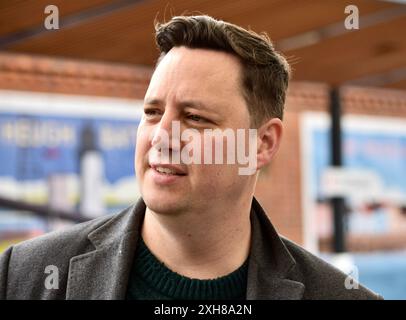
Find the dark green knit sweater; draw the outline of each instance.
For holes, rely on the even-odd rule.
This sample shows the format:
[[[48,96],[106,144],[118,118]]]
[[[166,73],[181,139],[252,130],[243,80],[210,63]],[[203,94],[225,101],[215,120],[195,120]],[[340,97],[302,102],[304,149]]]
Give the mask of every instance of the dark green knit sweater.
[[[126,298],[128,300],[149,300],[153,299],[160,300],[191,300],[195,299],[206,300],[226,300],[231,299],[240,300],[244,300],[246,295],[246,288],[248,265],[248,258],[243,265],[233,272],[226,276],[210,280],[191,279],[174,272],[169,269],[153,255],[140,236],[138,243],[129,280]]]

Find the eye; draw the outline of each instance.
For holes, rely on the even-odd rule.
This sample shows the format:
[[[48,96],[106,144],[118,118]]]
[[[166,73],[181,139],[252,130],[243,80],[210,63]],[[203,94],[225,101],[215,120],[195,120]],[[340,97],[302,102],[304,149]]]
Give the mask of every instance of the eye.
[[[144,109],[144,114],[149,118],[160,115],[160,110],[154,109]]]
[[[207,122],[208,120],[198,115],[194,114],[187,114],[186,117],[191,120],[195,122]]]

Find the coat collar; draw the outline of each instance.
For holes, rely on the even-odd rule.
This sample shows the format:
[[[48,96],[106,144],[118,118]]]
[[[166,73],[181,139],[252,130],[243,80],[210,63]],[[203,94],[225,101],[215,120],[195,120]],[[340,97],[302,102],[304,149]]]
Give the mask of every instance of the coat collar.
[[[265,212],[254,197],[252,202],[251,217],[252,231],[247,286],[247,300],[297,300],[302,298],[305,288],[303,283],[289,279],[288,276],[295,271],[296,262],[277,233]]]
[[[124,299],[135,250],[146,208],[144,201],[140,198],[136,205],[127,209],[93,231],[87,237],[94,246],[95,250],[73,257],[70,261],[66,299]],[[251,214],[252,232],[250,257],[248,269],[247,290],[247,299],[264,299],[268,300],[277,299],[301,299],[304,291],[304,284],[288,279],[287,275],[295,266],[295,261],[276,232],[265,213],[257,201],[253,198]]]

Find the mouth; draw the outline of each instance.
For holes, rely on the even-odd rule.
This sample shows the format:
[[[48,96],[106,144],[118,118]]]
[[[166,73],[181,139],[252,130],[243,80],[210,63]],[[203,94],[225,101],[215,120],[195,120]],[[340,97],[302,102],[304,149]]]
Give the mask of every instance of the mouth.
[[[171,165],[151,164],[149,167],[159,174],[170,176],[185,176],[186,174],[184,170],[178,167],[173,166]]]
[[[173,165],[160,165],[162,164],[152,165],[152,163],[149,167],[150,169],[152,181],[157,185],[161,187],[166,187],[178,185],[178,184],[185,180],[183,178],[187,175],[185,171],[182,170],[182,168],[171,166]]]

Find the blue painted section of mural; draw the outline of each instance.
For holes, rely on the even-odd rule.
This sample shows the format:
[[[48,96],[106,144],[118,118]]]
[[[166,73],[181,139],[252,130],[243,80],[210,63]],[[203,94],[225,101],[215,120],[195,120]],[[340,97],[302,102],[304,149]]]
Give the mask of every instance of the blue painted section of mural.
[[[81,132],[87,125],[93,130],[96,138],[96,145],[102,154],[105,165],[105,177],[109,183],[113,183],[122,177],[134,175],[133,157],[134,153],[136,132],[139,121],[120,119],[66,117],[34,115],[25,115],[9,113],[1,113],[0,118],[0,157],[2,164],[0,168],[0,176],[11,176],[20,181],[43,179],[51,174],[60,173],[79,174],[79,155],[81,147]]]

